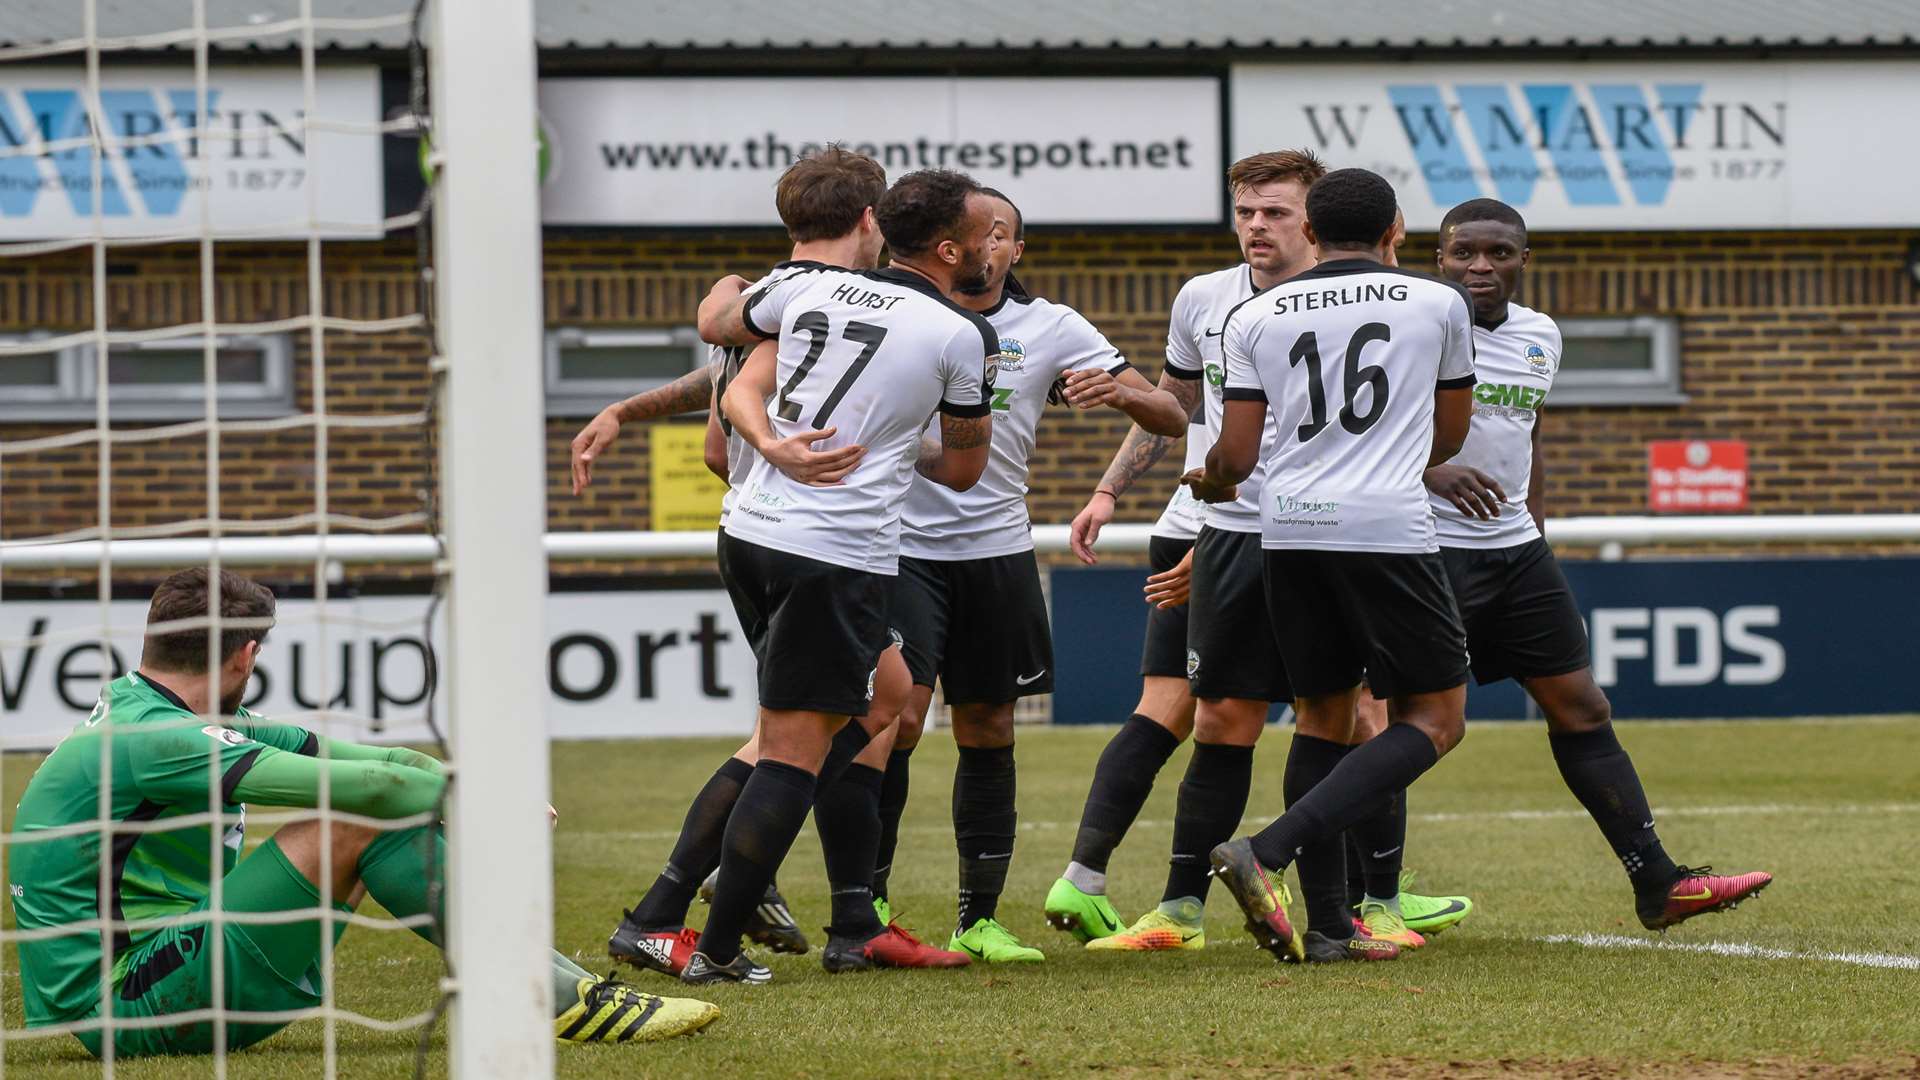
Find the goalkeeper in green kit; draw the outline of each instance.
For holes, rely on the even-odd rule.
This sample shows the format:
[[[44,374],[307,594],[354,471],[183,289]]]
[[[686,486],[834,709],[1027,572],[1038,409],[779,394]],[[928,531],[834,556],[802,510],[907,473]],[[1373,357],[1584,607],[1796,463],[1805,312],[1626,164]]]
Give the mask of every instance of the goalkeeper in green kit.
[[[433,882],[443,880],[444,841],[438,823],[382,829],[336,819],[326,833],[317,818],[293,821],[243,859],[244,807],[317,808],[324,779],[332,809],[372,820],[417,818],[436,811],[445,780],[439,760],[411,750],[353,744],[261,718],[239,706],[276,606],[271,591],[237,574],[220,573],[220,618],[219,658],[210,665],[207,628],[149,630],[139,669],[108,684],[92,714],[41,763],[19,804],[7,880],[18,924],[21,977],[28,1026],[71,1024],[88,1051],[100,1055],[102,1003],[112,1010],[116,1056],[211,1052],[215,1040],[211,1009],[233,1014],[294,1012],[322,1005],[322,934],[340,935],[345,918],[252,921],[244,915],[320,908],[322,865],[331,866],[331,899],[342,913],[369,895],[397,916],[439,915]],[[573,1042],[650,1041],[695,1031],[719,1015],[705,1002],[659,997],[593,976],[555,952],[552,965],[556,1037]],[[171,575],[154,592],[148,627],[207,617],[210,574],[196,568]],[[224,1030],[228,1049],[252,1045],[286,1026],[286,1019],[231,1015]],[[224,1001],[214,1002],[212,933],[223,934]],[[225,830],[215,868],[208,815],[218,807]],[[213,873],[221,874],[224,918],[216,923],[210,910]],[[109,823],[99,824],[102,781],[108,781]],[[438,945],[438,918],[413,930]],[[104,915],[116,925],[110,943],[102,943],[98,920]],[[110,986],[101,987],[102,949],[110,949]],[[110,870],[102,891],[102,844]],[[110,735],[105,763],[100,739]]]

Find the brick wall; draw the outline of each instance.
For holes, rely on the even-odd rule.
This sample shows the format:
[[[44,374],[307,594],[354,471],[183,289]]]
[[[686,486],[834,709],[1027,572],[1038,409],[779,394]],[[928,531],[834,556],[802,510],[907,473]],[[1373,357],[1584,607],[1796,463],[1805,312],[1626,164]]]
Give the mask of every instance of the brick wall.
[[[1539,234],[1524,300],[1556,316],[1669,314],[1681,317],[1685,406],[1548,409],[1544,438],[1552,514],[1626,514],[1644,511],[1644,444],[1648,439],[1696,436],[1742,438],[1752,444],[1752,502],[1756,512],[1920,512],[1920,302],[1901,269],[1909,237],[1888,230],[1847,233]],[[758,270],[785,255],[785,238],[768,231],[647,234],[568,231],[549,235],[544,290],[549,325],[685,325],[709,282],[721,272]],[[1035,230],[1020,274],[1034,290],[1078,307],[1145,370],[1157,374],[1168,306],[1185,278],[1238,260],[1229,233],[1219,232]],[[90,444],[37,449],[17,444],[74,429],[71,423],[0,424],[0,537],[12,539],[95,527],[96,449]],[[113,449],[114,525],[156,525],[204,515],[206,435],[128,424],[149,436]],[[223,516],[263,524],[313,510],[315,463],[311,429],[223,433],[220,495]],[[331,431],[329,510],[377,520],[413,513],[426,475],[424,435],[412,428]],[[382,334],[326,333],[326,407],[333,413],[411,414],[425,407],[425,338],[406,329]],[[645,429],[626,434],[582,499],[567,492],[567,445],[580,420],[548,422],[549,522],[554,529],[643,529],[648,519]],[[1117,416],[1053,410],[1042,425],[1031,502],[1036,521],[1064,522],[1078,509],[1125,429]],[[114,329],[137,329],[200,319],[197,251],[171,248],[115,249],[108,263],[108,319]],[[324,307],[329,316],[398,320],[418,310],[412,240],[326,245]],[[88,254],[0,259],[0,333],[85,330],[92,324]],[[223,321],[263,322],[306,313],[305,249],[295,244],[224,245],[217,254],[216,316]],[[1171,460],[1124,501],[1121,520],[1155,517],[1179,462]],[[309,339],[297,342],[298,406],[312,408],[314,382]],[[1416,235],[1403,254],[1419,265],[1433,240]]]

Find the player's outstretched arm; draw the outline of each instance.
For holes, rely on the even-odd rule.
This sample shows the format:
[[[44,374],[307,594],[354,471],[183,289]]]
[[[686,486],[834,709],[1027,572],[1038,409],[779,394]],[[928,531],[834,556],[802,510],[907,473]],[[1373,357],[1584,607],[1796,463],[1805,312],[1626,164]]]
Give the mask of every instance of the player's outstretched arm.
[[[1441,388],[1435,390],[1434,431],[1433,443],[1427,467],[1431,468],[1449,460],[1459,452],[1470,430],[1473,402],[1471,386],[1453,388]]]
[[[923,440],[921,455],[915,464],[916,470],[927,479],[956,491],[966,491],[977,483],[989,460],[992,425],[992,414],[976,417],[959,417],[942,413],[941,418],[941,441],[936,454],[931,443]]]
[[[1155,387],[1131,367],[1124,367],[1117,373],[1092,369],[1067,372],[1063,378],[1063,395],[1068,404],[1083,410],[1106,406],[1124,413],[1141,429],[1152,435],[1168,438],[1184,436],[1190,412],[1165,386]]]
[[[1210,503],[1229,501],[1237,497],[1237,485],[1250,476],[1257,462],[1268,405],[1265,400],[1236,399],[1230,397],[1225,402],[1220,435],[1209,452],[1205,466],[1188,473],[1182,481],[1191,487],[1197,499]]]
[[[380,761],[439,774],[445,773],[445,766],[440,760],[428,754],[405,747],[371,745],[324,737],[315,756],[337,760]]]
[[[713,366],[708,365],[680,377],[667,385],[648,390],[605,408],[583,427],[571,443],[573,493],[577,495],[591,484],[593,463],[616,439],[622,426],[627,423],[645,422],[708,408],[712,400]]]
[[[1150,471],[1185,432],[1184,423],[1178,435],[1157,435],[1136,424],[1128,432],[1089,500],[1070,524],[1070,545],[1076,556],[1089,566],[1098,563],[1093,547],[1103,527],[1112,520],[1118,499],[1141,476]],[[1200,400],[1199,378],[1180,378],[1169,373],[1164,370],[1156,390],[1172,397],[1185,417],[1190,419]]]
[[[234,801],[266,806],[311,808],[319,806],[323,777],[332,809],[379,819],[402,818],[434,810],[447,780],[442,773],[389,760],[313,757],[279,751],[262,753],[233,787],[231,797]]]

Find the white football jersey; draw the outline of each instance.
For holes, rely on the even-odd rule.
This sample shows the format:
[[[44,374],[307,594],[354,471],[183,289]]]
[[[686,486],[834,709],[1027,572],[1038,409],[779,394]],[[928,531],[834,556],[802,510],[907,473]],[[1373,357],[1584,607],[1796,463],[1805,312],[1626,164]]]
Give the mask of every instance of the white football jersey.
[[[734,500],[757,455],[721,411],[718,421],[726,440],[728,490],[723,497],[719,523],[724,528]],[[749,346],[711,346],[709,362],[714,376],[714,401],[719,402],[751,351]],[[822,267],[826,265],[813,260],[791,260],[777,263],[770,274],[744,288],[742,294],[750,294],[793,269]]]
[[[1532,443],[1539,408],[1543,406],[1562,358],[1562,339],[1555,321],[1538,311],[1510,302],[1505,320],[1491,329],[1475,324],[1474,335],[1477,377],[1473,425],[1463,447],[1449,463],[1476,468],[1495,479],[1507,496],[1498,519],[1489,522],[1462,514],[1451,501],[1430,494],[1439,545],[1451,548],[1505,548],[1533,541],[1541,535],[1526,506],[1531,481]]]
[[[1261,501],[1263,547],[1389,552],[1436,552],[1435,529],[1422,477],[1433,448],[1435,388],[1466,388],[1475,383],[1471,305],[1462,286],[1364,259],[1343,259],[1322,263],[1248,300],[1231,314],[1224,337],[1228,399],[1262,401],[1280,433],[1270,446]]]
[[[1129,366],[1102,334],[1074,309],[1045,299],[1008,293],[997,306],[983,314],[997,334],[999,356],[991,400],[995,421],[989,463],[977,485],[960,493],[915,474],[902,514],[901,554],[922,559],[953,561],[995,557],[1033,549],[1026,497],[1030,458],[1051,388],[1068,371],[1088,370],[1121,371]],[[938,422],[929,425],[928,437],[938,443]]]
[[[816,449],[859,444],[867,450],[856,469],[838,484],[817,487],[792,480],[762,458],[755,459],[734,502],[725,531],[737,539],[840,566],[890,575],[897,572],[901,507],[913,475],[921,431],[936,411],[963,417],[989,416],[999,338],[985,319],[954,304],[926,278],[904,269],[863,271],[811,266],[782,276],[749,298],[744,315],[749,329],[780,340],[775,394],[766,405],[775,438],[832,427],[838,433]]]
[[[749,471],[756,454],[721,411],[717,419],[726,441],[727,477],[728,489],[722,499],[719,524],[725,526],[734,500]],[[747,346],[711,346],[710,351],[710,368],[713,377],[714,399],[716,403],[723,399],[727,388],[742,366],[749,351]]]
[[[1173,303],[1165,357],[1169,374],[1184,378],[1203,378],[1202,405],[1209,445],[1217,438],[1224,413],[1225,363],[1221,350],[1222,336],[1228,315],[1239,304],[1256,293],[1250,265],[1242,265],[1196,277],[1183,284]],[[1264,479],[1264,463],[1277,436],[1277,428],[1270,419],[1262,444],[1261,463],[1240,487],[1236,501],[1206,505],[1204,523],[1214,528],[1244,533],[1261,532],[1258,499]]]
[[[1151,532],[1152,536],[1181,540],[1194,540],[1205,523],[1206,504],[1199,501],[1188,486],[1176,483],[1174,492]],[[1181,475],[1203,466],[1212,444],[1212,439],[1203,418],[1197,417],[1190,422],[1185,439],[1185,453]]]

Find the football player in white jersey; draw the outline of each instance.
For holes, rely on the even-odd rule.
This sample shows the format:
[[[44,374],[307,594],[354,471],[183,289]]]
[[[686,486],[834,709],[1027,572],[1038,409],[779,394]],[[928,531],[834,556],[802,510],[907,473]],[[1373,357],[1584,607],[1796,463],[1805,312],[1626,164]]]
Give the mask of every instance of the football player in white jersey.
[[[937,676],[952,712],[959,757],[954,783],[953,812],[960,867],[958,920],[948,947],[989,963],[1040,961],[1044,955],[1023,943],[996,918],[1016,835],[1013,707],[1018,698],[1052,692],[1052,644],[1025,498],[1038,425],[1050,399],[1084,409],[1112,407],[1154,432],[1176,435],[1186,427],[1186,412],[1173,396],[1150,385],[1084,317],[1065,305],[1029,295],[1010,274],[1024,248],[1024,223],[1012,201],[993,191],[995,214],[989,278],[981,287],[958,290],[955,300],[984,316],[996,331],[1000,355],[992,403],[997,420],[990,462],[979,483],[964,493],[916,479],[903,507],[900,573],[895,580],[890,616],[901,633],[914,688],[890,757],[856,763],[835,790],[862,783],[876,802],[886,792],[878,768],[883,766],[895,796],[884,805],[883,829],[891,834],[876,856],[875,893],[886,915],[885,893],[911,752],[920,738]],[[854,893],[845,883],[834,882],[835,898]]]
[[[1442,557],[1465,628],[1474,681],[1483,685],[1511,677],[1520,683],[1546,716],[1551,751],[1567,787],[1589,812],[1629,875],[1641,924],[1657,931],[1704,912],[1724,910],[1765,888],[1772,876],[1759,872],[1727,876],[1677,865],[1663,850],[1640,778],[1612,726],[1609,702],[1592,675],[1586,631],[1570,589],[1543,534],[1544,479],[1540,467],[1540,416],[1562,358],[1560,330],[1550,317],[1511,301],[1530,256],[1526,226],[1518,211],[1494,199],[1476,199],[1450,209],[1441,224],[1437,257],[1440,274],[1466,288],[1472,300],[1477,373],[1473,427],[1458,455],[1424,473]]]
[[[1204,948],[1203,911],[1209,882],[1208,852],[1233,833],[1251,791],[1253,746],[1264,730],[1270,702],[1292,700],[1264,594],[1256,512],[1257,478],[1244,483],[1245,503],[1210,506],[1192,551],[1187,639],[1179,667],[1167,671],[1167,646],[1150,635],[1163,628],[1150,621],[1141,706],[1116,735],[1099,760],[1068,869],[1047,894],[1048,921],[1099,949],[1148,950]],[[1305,193],[1325,167],[1304,150],[1254,155],[1234,164],[1227,175],[1244,264],[1190,280],[1175,298],[1161,383],[1192,409],[1203,404],[1204,431],[1216,433],[1223,413],[1220,337],[1227,313],[1250,296],[1314,265],[1314,251],[1301,229]],[[1161,903],[1124,930],[1106,894],[1106,861],[1144,804],[1156,773],[1190,732],[1196,748],[1181,785],[1168,878]],[[1119,495],[1161,458],[1172,441],[1134,429],[1071,529],[1077,555],[1092,563],[1092,548]],[[1289,761],[1336,753],[1366,733],[1349,720],[1336,726],[1298,726]],[[1347,891],[1343,859],[1316,882],[1328,896]],[[1154,589],[1178,582],[1177,572],[1148,587]],[[1185,704],[1195,697],[1200,703],[1190,715]]]
[[[1226,416],[1203,475],[1188,478],[1208,503],[1233,501],[1263,455],[1266,469],[1256,505],[1267,597],[1302,727],[1348,730],[1363,678],[1374,695],[1389,700],[1390,726],[1370,741],[1303,758],[1298,744],[1288,756],[1288,812],[1253,838],[1222,842],[1211,854],[1212,867],[1240,904],[1258,943],[1285,959],[1383,959],[1398,955],[1396,944],[1354,932],[1343,892],[1316,897],[1314,863],[1344,863],[1343,831],[1372,813],[1457,743],[1464,729],[1465,638],[1435,543],[1422,474],[1456,453],[1468,430],[1474,377],[1470,302],[1461,287],[1387,266],[1398,208],[1390,184],[1367,170],[1345,169],[1324,175],[1308,192],[1306,237],[1321,250],[1318,265],[1235,307],[1224,327]],[[1310,924],[1303,941],[1289,922],[1279,872],[1296,861],[1302,864]]]
[[[758,758],[757,734],[728,759],[694,798],[666,866],[609,937],[609,954],[619,961],[677,977],[692,956],[699,933],[684,926],[696,890],[710,899],[726,820]],[[871,209],[886,189],[884,169],[867,157],[831,145],[788,168],[776,188],[776,207],[794,242],[791,257],[758,282],[728,290],[749,292],[791,270],[835,265],[868,270],[875,265],[883,241]],[[753,451],[725,420],[718,403],[746,356],[744,346],[712,346],[713,362],[696,373],[608,407],[583,429],[573,442],[573,477],[576,494],[591,483],[592,462],[613,444],[622,425],[708,407],[707,466],[731,485],[721,507],[717,563],[723,583],[730,581],[727,556],[733,542],[723,531],[731,505],[753,459]],[[765,896],[746,924],[746,936],[779,952],[806,953],[809,947],[776,885],[770,882]],[[897,647],[883,655],[870,716],[894,717],[903,705],[909,680]],[[892,966],[948,966],[956,958],[900,941],[874,961]],[[851,726],[839,736],[821,771],[829,777],[843,769],[869,733]],[[751,635],[751,612],[736,605],[736,614]],[[831,853],[841,846],[825,835],[822,846]],[[875,742],[887,739],[884,727]]]
[[[748,625],[759,664],[760,756],[728,819],[711,915],[682,980],[767,982],[771,973],[739,952],[740,932],[812,806],[817,773],[848,717],[867,714],[881,655],[889,646],[886,581],[897,573],[901,506],[914,473],[961,491],[976,484],[987,463],[992,426],[991,395],[999,343],[989,323],[947,299],[951,289],[985,280],[993,202],[970,178],[941,169],[903,176],[880,200],[873,214],[893,255],[887,270],[807,268],[785,275],[753,294],[702,305],[701,335],[713,344],[744,344],[759,336],[778,343],[755,349],[721,401],[726,416],[758,454],[728,518],[730,591],[753,616]],[[921,452],[921,429],[939,412],[941,443],[933,453]]]

